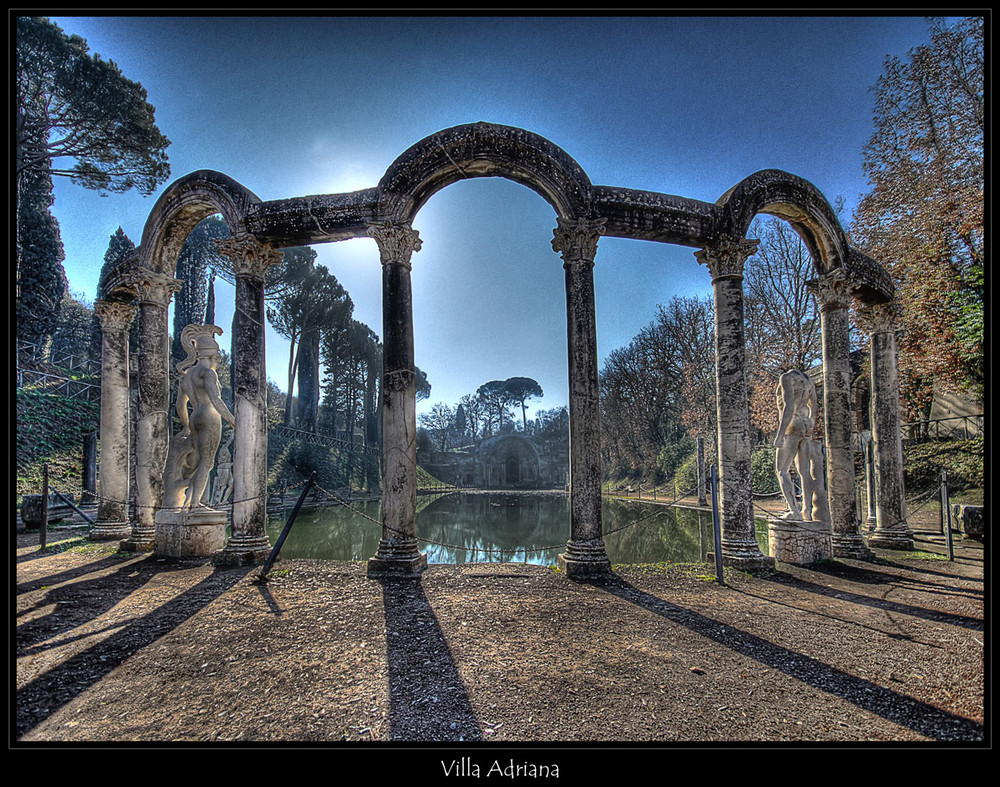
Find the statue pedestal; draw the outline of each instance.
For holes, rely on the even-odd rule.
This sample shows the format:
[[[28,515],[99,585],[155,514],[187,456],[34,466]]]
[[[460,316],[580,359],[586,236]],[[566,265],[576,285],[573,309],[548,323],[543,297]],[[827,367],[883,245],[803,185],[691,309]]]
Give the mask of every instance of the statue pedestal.
[[[162,556],[178,558],[183,557],[208,557],[225,547],[227,512],[206,508],[197,508],[185,511],[172,511],[162,510],[157,513],[155,519],[156,532],[155,541],[155,553]]]
[[[831,559],[833,555],[832,530],[829,522],[768,519],[768,532],[769,550],[772,557],[781,562],[800,565],[805,565]]]

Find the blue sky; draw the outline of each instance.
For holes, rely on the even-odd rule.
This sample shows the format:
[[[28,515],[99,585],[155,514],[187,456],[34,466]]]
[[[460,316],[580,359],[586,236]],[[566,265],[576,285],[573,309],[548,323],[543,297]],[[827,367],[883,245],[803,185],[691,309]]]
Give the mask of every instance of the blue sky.
[[[397,156],[422,138],[453,125],[483,121],[523,127],[560,145],[598,184],[666,192],[712,202],[740,180],[759,169],[782,168],[812,182],[832,201],[844,198],[843,223],[867,186],[862,170],[862,148],[872,132],[873,86],[888,55],[901,56],[930,37],[922,17],[299,17],[132,17],[52,17],[146,88],[160,129],[170,140],[171,181],[197,169],[218,169],[266,200],[373,187]],[[516,183],[490,177],[453,184],[431,198],[414,220],[424,246],[413,258],[415,357],[433,386],[423,411],[439,400],[452,405],[487,380],[527,375],[538,380],[545,392],[542,409],[567,403],[565,298],[561,260],[550,246],[556,216],[540,196]],[[709,277],[688,248],[606,237],[599,243],[595,271],[600,357],[627,343],[671,297],[710,293]],[[136,244],[157,195],[97,195],[57,177],[54,213],[60,224],[71,290],[92,300],[108,239],[120,225]],[[381,335],[380,263],[373,239],[316,245],[319,258],[353,296],[356,317]],[[284,389],[288,346],[273,332],[268,335],[268,376]],[[221,292],[217,320],[228,336],[232,294]]]

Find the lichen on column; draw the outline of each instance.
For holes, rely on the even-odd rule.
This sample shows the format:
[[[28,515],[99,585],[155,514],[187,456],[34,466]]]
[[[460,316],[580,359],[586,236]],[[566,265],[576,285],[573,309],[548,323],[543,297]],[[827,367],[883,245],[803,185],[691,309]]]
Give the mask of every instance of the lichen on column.
[[[152,551],[155,539],[155,514],[161,504],[163,491],[163,473],[169,444],[170,430],[169,403],[170,399],[168,313],[171,297],[182,287],[182,281],[154,270],[138,269],[132,278],[140,308],[139,314],[138,393],[136,439],[136,509],[130,537],[121,544],[126,551]]]
[[[913,535],[907,521],[904,484],[896,335],[898,316],[898,305],[894,302],[863,305],[857,312],[870,337],[872,437],[874,450],[876,515],[876,529],[868,539],[871,546],[907,550],[913,548]]]
[[[854,486],[855,480],[854,452],[852,446],[852,409],[849,324],[848,316],[852,298],[843,268],[837,268],[809,283],[809,288],[820,303],[823,358],[823,394],[827,473],[827,486],[831,521],[834,556],[869,560],[873,555],[860,533]]]
[[[570,536],[565,553],[559,555],[559,566],[569,575],[580,573],[603,573],[611,570],[603,538],[601,511],[600,419],[594,283],[593,270],[598,241],[605,228],[605,220],[569,219],[559,218],[552,242],[553,249],[561,254],[564,265],[566,286],[569,383],[570,459]]]
[[[215,242],[220,252],[231,260],[235,277],[235,311],[233,328],[236,351],[233,372],[234,414],[232,535],[224,549],[213,558],[217,563],[243,565],[263,563],[271,550],[266,531],[266,498],[267,442],[266,403],[267,388],[265,342],[264,281],[269,267],[280,262],[282,254],[248,234],[238,234],[233,237]]]
[[[119,540],[128,536],[131,530],[128,513],[130,466],[129,368],[128,334],[138,308],[131,304],[102,300],[95,302],[95,313],[100,323],[102,339],[99,482],[100,483],[97,522],[90,535],[93,540]]]
[[[367,233],[378,245],[382,267],[383,297],[383,457],[383,495],[381,511],[382,534],[376,555],[368,562],[369,576],[419,574],[426,566],[426,555],[420,553],[416,537],[416,386],[414,356],[411,283],[410,278],[412,253],[420,249],[422,243],[417,232],[407,224],[386,221],[369,223]]]
[[[743,238],[722,237],[715,243],[694,254],[700,263],[706,265],[712,276],[715,313],[719,473],[720,487],[719,494],[722,524],[722,552],[725,563],[749,570],[770,567],[774,561],[761,553],[756,537],[751,494],[749,404],[745,362],[745,337],[742,281],[745,262],[756,250],[760,241]]]

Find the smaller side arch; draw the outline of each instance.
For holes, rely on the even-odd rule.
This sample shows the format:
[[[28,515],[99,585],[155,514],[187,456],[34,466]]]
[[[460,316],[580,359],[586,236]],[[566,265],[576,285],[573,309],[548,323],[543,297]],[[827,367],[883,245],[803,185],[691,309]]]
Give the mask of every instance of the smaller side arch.
[[[262,202],[258,197],[232,178],[214,170],[200,170],[189,174],[172,183],[156,202],[145,224],[139,249],[139,264],[146,269],[172,276],[183,245],[188,235],[201,220],[215,213],[221,213],[234,235],[246,229],[245,222],[251,207]]]
[[[759,213],[773,215],[788,221],[810,249],[820,274],[827,273],[836,268],[847,267],[848,247],[845,234],[836,215],[824,196],[813,184],[799,177],[780,170],[768,169],[750,175],[720,197],[716,203],[721,209],[719,234],[744,238],[754,217]]]

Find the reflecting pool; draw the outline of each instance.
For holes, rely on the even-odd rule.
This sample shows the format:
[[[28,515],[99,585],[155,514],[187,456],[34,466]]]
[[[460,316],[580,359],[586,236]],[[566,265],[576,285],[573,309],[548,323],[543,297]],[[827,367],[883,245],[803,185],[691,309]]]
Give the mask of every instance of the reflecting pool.
[[[500,562],[521,562],[546,565],[555,564],[557,555],[564,550],[569,533],[567,496],[562,493],[475,493],[419,497],[416,529],[420,547],[430,563],[445,564]],[[607,552],[612,563],[674,562],[702,562],[713,548],[712,518],[708,512],[638,502],[604,499],[602,518]],[[284,558],[297,558],[364,561],[375,555],[380,537],[379,501],[301,510],[280,552]],[[274,511],[268,521],[268,534],[272,544],[277,540],[288,514]],[[758,521],[757,536],[765,555],[767,548],[766,525]]]

